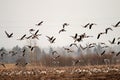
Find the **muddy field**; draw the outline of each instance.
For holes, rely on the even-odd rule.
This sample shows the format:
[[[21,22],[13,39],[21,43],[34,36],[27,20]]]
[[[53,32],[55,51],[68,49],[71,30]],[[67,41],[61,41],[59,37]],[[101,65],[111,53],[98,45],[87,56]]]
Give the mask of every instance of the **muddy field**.
[[[0,67],[0,80],[120,80],[120,66],[118,65],[113,65],[111,66],[90,66],[74,67],[43,67],[33,66],[35,67],[31,66],[26,66],[26,68],[21,68],[10,66],[9,66],[6,68],[4,68]]]

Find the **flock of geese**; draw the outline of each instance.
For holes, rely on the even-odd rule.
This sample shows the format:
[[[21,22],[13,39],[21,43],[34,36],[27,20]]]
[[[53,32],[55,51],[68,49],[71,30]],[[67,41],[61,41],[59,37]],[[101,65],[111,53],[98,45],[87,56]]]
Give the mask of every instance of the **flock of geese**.
[[[72,36],[69,36],[73,39],[73,43],[70,44],[69,47],[75,46],[75,47],[79,48],[79,47],[76,42],[80,42],[83,41],[84,38],[94,37],[92,36],[85,35],[87,34],[85,33],[79,35],[78,33],[74,33],[76,34]],[[29,31],[30,35],[28,36],[25,34],[18,39],[17,40],[31,39],[35,39],[39,40],[39,36],[43,35],[39,33],[39,29],[37,30],[31,28],[30,30],[29,28]],[[116,27],[120,27],[120,21],[118,22],[114,25],[110,25],[112,26],[107,28],[106,28],[104,32],[101,32],[97,35],[97,39],[101,39],[100,38],[103,34],[107,34],[109,31],[113,31],[113,29],[111,27],[118,28]],[[88,23],[85,25],[80,25],[84,28],[92,29],[92,27],[93,27],[98,24],[92,23]],[[63,23],[62,27],[63,28],[59,30],[58,33],[60,34],[62,32],[66,32],[66,29],[65,28],[71,24],[65,23]],[[56,38],[53,36],[46,36],[46,37],[51,44],[55,43]],[[89,47],[90,48],[95,47],[96,43],[93,43],[89,44],[89,46],[83,47],[81,44],[80,47],[83,51],[84,50]],[[60,57],[60,56],[57,51],[53,51],[52,54],[54,56],[53,59],[55,59],[55,60]],[[15,35],[12,33],[8,33],[6,30],[5,33],[7,37],[7,38],[11,38]],[[68,53],[75,52],[69,48],[63,47],[64,50],[68,52],[66,53]],[[29,51],[33,51],[35,47],[36,46],[27,45],[27,47],[31,50]],[[114,39],[111,41],[109,39],[109,43],[112,44],[116,44],[116,41],[115,43],[116,38],[112,38]],[[15,55],[18,53],[14,51],[9,51],[10,54],[11,52],[13,57]],[[42,21],[37,24],[36,25],[36,26],[40,26],[45,22],[43,21]],[[5,52],[1,52],[4,50],[2,49],[0,49],[1,56],[2,58],[4,53],[5,55]],[[25,54],[26,49],[25,51],[25,49],[20,51],[24,52],[23,53],[23,55],[22,55],[24,58]],[[120,53],[120,50],[116,55],[117,57]],[[104,55],[105,51],[104,51],[100,54],[103,55]],[[120,41],[118,41],[117,44],[118,46],[120,43]],[[105,46],[102,48],[108,47],[110,47],[106,45],[107,46]],[[120,40],[120,37],[118,37],[118,40]],[[102,43],[102,42],[99,44],[104,44],[106,43]],[[5,66],[6,65],[2,66],[5,67]],[[58,54],[57,56],[55,55]],[[1,65],[3,65],[2,63]]]

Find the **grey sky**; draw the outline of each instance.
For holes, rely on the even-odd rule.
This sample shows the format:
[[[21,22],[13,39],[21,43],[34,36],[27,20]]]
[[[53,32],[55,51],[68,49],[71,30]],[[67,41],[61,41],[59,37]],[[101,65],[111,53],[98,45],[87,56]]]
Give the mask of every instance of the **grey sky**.
[[[108,44],[108,40],[112,40],[114,36],[115,37],[118,37],[120,33],[120,28],[114,29],[114,31],[109,33],[106,37],[106,35],[102,36],[100,40],[96,40],[96,37],[99,32],[103,32],[105,28],[110,27],[111,27],[112,24],[116,24],[120,19],[120,9],[119,11],[120,5],[120,0],[0,0],[0,46],[1,47],[11,48],[16,45],[22,46],[27,44],[27,42],[26,40],[22,41],[17,41],[18,38],[25,34],[29,34],[28,30],[31,28],[38,29],[40,29],[40,33],[44,34],[40,37],[40,40],[36,40],[38,44],[37,45],[41,47],[45,47],[50,46],[50,44],[47,40],[46,35],[50,36],[54,35],[57,39],[55,44],[52,44],[52,46],[64,46],[70,44],[72,41],[73,43],[72,38],[68,37],[75,34],[76,33],[83,34],[81,33],[85,32],[90,35],[94,36],[94,38],[86,39],[82,42],[84,43],[93,42],[101,42],[99,41],[107,42]],[[94,26],[92,30],[82,28],[81,26],[89,22],[94,22],[98,25],[96,26]],[[70,24],[70,26],[66,27],[67,32],[59,34],[58,33],[59,29],[61,29],[64,22],[66,22]],[[4,32],[5,30],[9,32],[9,33],[13,32],[14,33],[14,37],[10,39],[7,38]],[[43,25],[39,27],[35,26],[35,24],[43,20],[44,21]]]

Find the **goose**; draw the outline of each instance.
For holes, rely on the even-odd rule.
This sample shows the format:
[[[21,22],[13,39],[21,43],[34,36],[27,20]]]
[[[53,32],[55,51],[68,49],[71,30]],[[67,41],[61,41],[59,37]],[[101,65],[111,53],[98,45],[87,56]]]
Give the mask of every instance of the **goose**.
[[[89,29],[91,29],[93,25],[97,25],[95,23],[91,23],[89,26]]]
[[[35,25],[39,26],[42,25],[43,21],[42,21],[37,24]]]
[[[83,51],[84,50],[88,47],[83,47],[80,43],[80,47]]]
[[[120,53],[120,50],[116,55],[117,57]]]
[[[111,26],[115,27],[119,27],[120,21],[118,22],[114,25]]]
[[[115,37],[112,41],[108,40],[110,44],[115,44]]]
[[[68,48],[64,48],[63,46],[64,50],[68,51],[66,52],[69,53],[73,52],[74,51]]]
[[[59,35],[61,32],[65,32],[67,31],[63,28],[64,29],[59,30]]]
[[[97,39],[99,39],[102,34],[105,34],[105,32],[102,32],[98,34]]]
[[[46,36],[50,42],[53,38],[55,37],[53,36],[51,37],[47,36]]]
[[[66,26],[70,25],[68,23],[64,23],[63,26],[64,29],[65,27]]]
[[[39,40],[38,36],[41,36],[43,34],[36,34],[38,35],[34,35],[33,34],[32,39],[38,39]]]
[[[69,36],[71,37],[75,40],[74,43],[77,39],[78,34],[76,32],[75,36]]]
[[[23,49],[22,52],[23,52],[22,56],[24,57],[25,55],[25,51],[27,50]]]
[[[8,34],[6,30],[5,32],[6,34],[8,38],[9,38],[13,37],[13,33]]]
[[[35,29],[29,29],[30,32],[35,31]]]
[[[71,48],[73,45],[76,46],[78,48],[77,44],[75,43],[71,43],[70,46]]]
[[[19,39],[16,40],[23,40],[26,36],[26,34],[24,35]]]
[[[101,56],[107,51],[104,50],[101,54]]]
[[[57,54],[59,53],[57,51],[53,51],[52,54],[52,55]]]
[[[119,45],[120,43],[120,41],[118,41],[117,45]]]
[[[51,43],[54,43],[56,39],[55,37],[52,41],[51,39]]]
[[[109,30],[113,31],[113,29],[109,27],[110,28],[106,28],[105,31],[106,35],[108,33],[108,29]]]
[[[91,23],[87,23],[87,24],[83,26],[84,25],[80,25],[84,28],[87,28],[90,24]]]

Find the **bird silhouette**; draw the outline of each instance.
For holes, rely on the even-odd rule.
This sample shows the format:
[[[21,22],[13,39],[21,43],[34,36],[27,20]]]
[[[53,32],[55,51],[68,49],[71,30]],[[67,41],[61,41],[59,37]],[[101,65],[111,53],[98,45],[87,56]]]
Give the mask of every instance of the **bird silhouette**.
[[[104,55],[106,51],[104,50],[101,54],[102,57],[103,53]]]
[[[80,43],[80,47],[83,51],[84,50],[88,47],[83,47]]]
[[[108,40],[110,44],[115,44],[115,37],[112,41]]]
[[[91,23],[89,26],[89,29],[91,29],[93,25],[97,25],[95,23]]]
[[[115,27],[120,27],[119,23],[120,25],[120,21],[118,22],[114,25],[111,26]]]
[[[68,48],[63,47],[65,51],[66,49],[67,53],[70,53],[74,51]]]
[[[5,32],[6,34],[8,38],[9,38],[13,37],[13,33],[8,34],[6,30]]]
[[[53,55],[58,54],[58,52],[57,51],[53,51],[52,54]]]
[[[99,39],[102,34],[105,34],[105,32],[102,32],[98,34],[97,39]]]
[[[117,45],[119,45],[120,43],[120,41],[118,41]]]
[[[59,30],[59,35],[61,32],[65,32],[67,31],[63,28],[64,29]]]
[[[80,25],[84,28],[87,28],[90,24],[91,23],[87,23],[87,24],[83,26],[84,25]]]
[[[108,29],[109,30],[113,31],[113,29],[109,27],[110,28],[106,28],[105,31],[106,35],[108,33]]]
[[[52,43],[54,43],[56,39],[56,37],[55,39],[53,35],[52,37],[46,36],[47,37],[49,42]]]
[[[26,36],[26,34],[24,35],[19,39],[17,40],[23,40]]]
[[[68,23],[64,23],[63,26],[64,29],[65,27],[66,26],[70,25]]]
[[[70,46],[71,48],[73,45],[76,46],[78,48],[77,44],[75,43],[71,43]]]
[[[43,21],[42,21],[37,24],[35,25],[39,26],[42,25]]]
[[[77,41],[77,38],[78,34],[76,32],[75,36],[69,36],[72,37],[75,41],[73,42]]]
[[[35,31],[35,29],[29,29],[30,32]]]
[[[117,57],[120,53],[120,50],[116,55]]]
[[[51,37],[47,36],[46,36],[50,42],[53,38],[55,37],[53,36]]]

